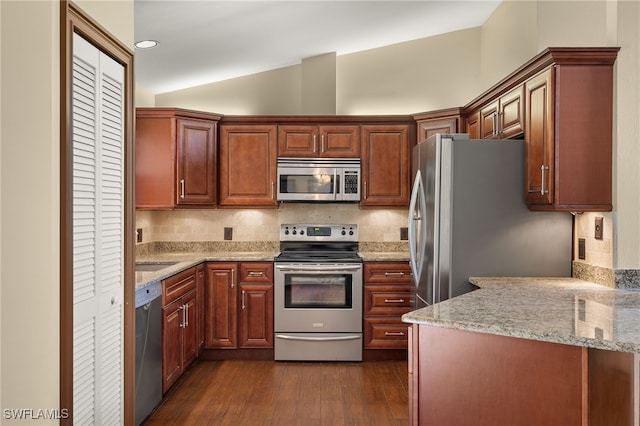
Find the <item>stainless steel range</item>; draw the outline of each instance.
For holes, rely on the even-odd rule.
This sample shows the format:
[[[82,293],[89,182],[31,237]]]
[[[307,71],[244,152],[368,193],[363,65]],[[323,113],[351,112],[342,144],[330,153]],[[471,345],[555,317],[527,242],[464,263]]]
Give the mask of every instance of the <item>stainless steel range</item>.
[[[280,234],[281,254],[275,258],[274,327],[275,331],[274,350],[276,360],[322,361],[362,361],[362,260],[358,253],[358,240],[357,225],[342,225],[282,224]]]

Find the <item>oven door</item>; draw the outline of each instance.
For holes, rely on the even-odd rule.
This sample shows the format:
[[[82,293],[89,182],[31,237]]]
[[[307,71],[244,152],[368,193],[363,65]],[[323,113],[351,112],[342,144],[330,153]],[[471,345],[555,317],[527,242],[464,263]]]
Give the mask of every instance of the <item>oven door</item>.
[[[312,264],[299,264],[275,263],[274,326],[276,332],[362,332],[362,263],[341,264],[326,263]]]

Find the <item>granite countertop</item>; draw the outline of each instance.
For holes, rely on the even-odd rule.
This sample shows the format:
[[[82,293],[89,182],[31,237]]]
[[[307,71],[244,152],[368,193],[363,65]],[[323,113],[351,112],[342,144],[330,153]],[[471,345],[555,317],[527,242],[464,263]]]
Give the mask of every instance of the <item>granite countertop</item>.
[[[174,263],[156,271],[136,272],[136,290],[154,282],[162,280],[203,262],[214,261],[273,261],[279,253],[279,242],[158,242],[137,248],[136,263],[147,263],[151,264]],[[365,261],[410,261],[406,242],[377,243],[365,242],[360,245],[363,250],[358,253]]]
[[[488,278],[473,277],[468,280],[481,289],[408,313],[402,316],[404,322],[432,325],[442,327],[593,348],[627,352],[640,352],[640,291],[612,289],[604,286],[572,278],[532,278],[518,277]]]
[[[136,272],[136,290],[154,282],[162,280],[204,262],[211,261],[272,261],[280,252],[266,251],[209,251],[207,252],[179,253],[162,253],[145,255],[136,257],[136,263],[146,263],[150,264],[175,262],[175,264],[168,266],[157,271],[147,272]]]

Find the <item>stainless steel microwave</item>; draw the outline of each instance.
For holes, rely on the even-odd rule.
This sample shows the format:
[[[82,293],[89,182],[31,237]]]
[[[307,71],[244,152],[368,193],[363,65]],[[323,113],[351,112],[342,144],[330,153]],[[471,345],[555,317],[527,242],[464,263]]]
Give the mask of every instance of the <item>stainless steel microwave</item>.
[[[353,202],[360,202],[360,158],[343,159],[327,158],[287,158],[279,157],[277,164],[277,200],[288,202],[292,201]]]

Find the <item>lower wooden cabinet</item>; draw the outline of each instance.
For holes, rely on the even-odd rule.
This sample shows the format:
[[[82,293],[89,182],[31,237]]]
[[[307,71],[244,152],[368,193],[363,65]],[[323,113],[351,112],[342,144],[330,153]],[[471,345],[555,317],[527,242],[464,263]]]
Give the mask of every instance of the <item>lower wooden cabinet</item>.
[[[364,349],[400,349],[407,348],[408,342],[407,324],[401,322],[401,316],[411,310],[413,294],[412,276],[408,262],[365,262],[364,267]]]
[[[163,328],[162,355],[163,393],[169,389],[196,358],[198,354],[198,321],[199,313],[197,301],[196,268],[194,267],[180,273],[163,281],[163,303],[162,314]]]
[[[265,348],[273,348],[273,262],[211,262],[206,264],[205,315],[205,347],[209,349]]]
[[[461,426],[526,425],[608,425],[632,425],[637,412],[638,390],[636,386],[638,371],[634,354],[546,342],[417,324],[413,324],[410,331],[412,335],[409,351],[409,425],[457,425]]]

